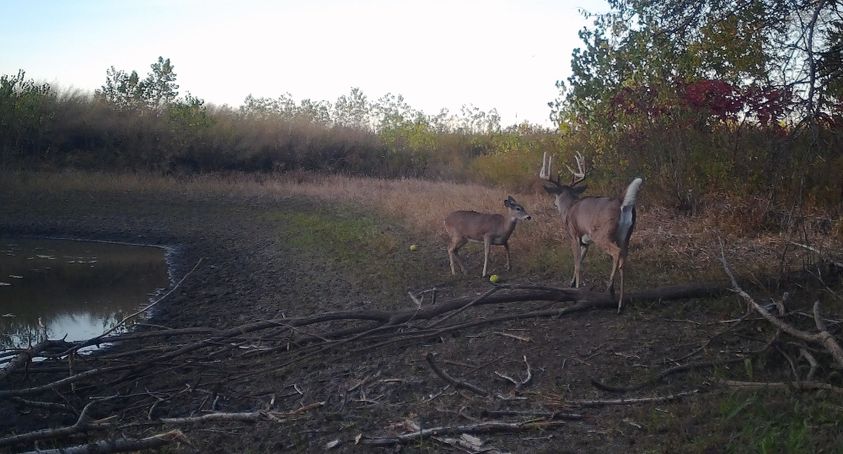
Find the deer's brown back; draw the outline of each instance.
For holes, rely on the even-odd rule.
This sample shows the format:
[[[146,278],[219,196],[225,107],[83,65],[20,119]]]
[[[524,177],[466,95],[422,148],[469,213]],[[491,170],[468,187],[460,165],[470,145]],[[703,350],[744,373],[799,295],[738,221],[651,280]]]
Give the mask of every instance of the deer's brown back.
[[[567,213],[566,222],[570,233],[580,237],[584,234],[589,236],[598,246],[614,242],[618,225],[621,201],[615,198],[603,197],[587,197],[579,200],[570,207]]]
[[[491,214],[481,213],[474,211],[456,211],[449,214],[446,218],[444,222],[446,230],[451,237],[459,236],[463,236],[471,240],[482,241],[485,233],[491,233],[500,234],[505,232],[498,232],[504,224],[504,217],[499,214]]]

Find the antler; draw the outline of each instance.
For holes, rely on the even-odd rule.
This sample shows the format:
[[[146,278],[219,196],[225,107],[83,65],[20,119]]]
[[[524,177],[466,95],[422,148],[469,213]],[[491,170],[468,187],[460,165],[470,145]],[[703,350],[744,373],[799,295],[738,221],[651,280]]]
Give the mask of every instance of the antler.
[[[590,172],[590,169],[585,167],[585,160],[580,152],[575,152],[575,159],[577,166],[577,171],[576,171],[566,164],[566,168],[572,173],[572,181],[570,186],[574,186],[584,181]]]
[[[539,174],[539,178],[545,180],[551,180],[552,166],[552,156],[549,156],[547,152],[543,152],[542,165]]]

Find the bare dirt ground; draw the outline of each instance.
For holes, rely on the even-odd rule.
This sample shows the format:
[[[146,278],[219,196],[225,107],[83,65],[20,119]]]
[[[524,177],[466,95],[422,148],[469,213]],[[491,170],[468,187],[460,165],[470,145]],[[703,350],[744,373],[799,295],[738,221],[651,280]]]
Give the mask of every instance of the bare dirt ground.
[[[798,394],[785,390],[741,392],[718,384],[720,379],[787,381],[791,370],[784,357],[770,353],[754,354],[774,332],[755,316],[736,330],[729,321],[745,315],[745,307],[736,297],[635,302],[621,314],[600,307],[567,314],[494,321],[514,315],[564,309],[574,303],[544,300],[473,306],[454,315],[403,323],[355,338],[373,319],[337,320],[294,326],[294,320],[340,311],[393,311],[418,309],[408,292],[418,296],[424,309],[461,297],[475,299],[493,287],[477,276],[451,278],[443,243],[414,238],[394,221],[374,216],[363,208],[298,198],[205,197],[189,193],[45,192],[28,196],[0,194],[0,234],[14,236],[54,236],[174,246],[173,274],[177,280],[190,273],[139,331],[157,335],[127,340],[94,356],[74,358],[72,374],[92,373],[72,384],[35,388],[69,376],[67,359],[44,361],[0,381],[0,437],[76,423],[79,411],[94,398],[109,397],[89,408],[102,425],[68,436],[6,446],[13,452],[126,437],[138,439],[178,428],[177,441],[161,449],[167,452],[479,452],[720,452],[767,448],[833,452],[843,444],[840,428],[841,397],[833,392]],[[591,380],[621,386],[642,383],[678,365],[727,361],[670,373],[626,394],[600,390]],[[516,269],[502,274],[509,285],[559,286],[561,279],[526,274]],[[753,275],[754,289],[780,295],[783,289],[810,299],[825,289],[801,282],[794,288],[760,289],[764,279]],[[167,424],[164,419],[238,412],[250,417]],[[433,427],[457,428],[400,442],[389,438]],[[464,432],[481,439],[484,448],[449,445]],[[839,386],[840,373],[825,367],[816,375]],[[673,396],[679,398],[615,405],[614,400]],[[483,255],[474,250],[465,261],[475,273]],[[22,400],[66,404],[65,411],[28,404]],[[432,353],[434,364],[457,381],[449,384],[426,358]],[[825,307],[831,319],[841,313],[839,304]],[[36,389],[10,398],[3,390]],[[829,281],[826,287],[835,295],[840,284]],[[418,251],[408,251],[407,244],[421,243]],[[791,412],[801,424],[780,416]],[[336,224],[323,232],[323,219]],[[252,324],[273,321],[259,330]],[[804,364],[793,365],[804,376]]]

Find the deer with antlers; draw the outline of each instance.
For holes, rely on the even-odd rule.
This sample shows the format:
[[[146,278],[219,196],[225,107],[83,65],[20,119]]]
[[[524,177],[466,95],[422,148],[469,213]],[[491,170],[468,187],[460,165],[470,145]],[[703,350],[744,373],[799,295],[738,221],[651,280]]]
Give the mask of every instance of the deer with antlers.
[[[503,245],[506,251],[506,271],[511,269],[510,253],[508,241],[519,220],[530,220],[531,217],[522,206],[515,201],[511,195],[504,201],[504,205],[507,209],[507,215],[480,213],[473,211],[455,211],[449,214],[443,222],[450,239],[448,251],[452,275],[456,275],[455,262],[459,266],[463,274],[467,273],[457,253],[460,248],[468,242],[482,242],[484,246],[484,263],[481,277],[485,277],[487,273],[488,259],[491,245]]]
[[[554,175],[552,169],[553,157],[546,152],[543,152],[542,165],[539,171],[538,177],[534,177],[524,184],[521,192],[536,195],[545,194],[545,187],[548,181],[554,182],[554,183],[559,181],[559,175]]]
[[[555,196],[555,204],[570,239],[574,258],[574,274],[570,285],[576,288],[580,286],[582,265],[589,246],[593,243],[612,257],[613,261],[607,289],[614,296],[614,279],[616,270],[620,277],[620,296],[618,302],[618,313],[622,310],[624,290],[624,265],[627,256],[629,243],[636,221],[635,202],[643,180],[637,177],[632,181],[621,198],[607,197],[579,197],[587,187],[579,184],[586,179],[588,172],[585,168],[583,158],[578,152],[575,157],[578,170],[569,169],[573,175],[571,185],[563,185],[546,179],[545,190]]]

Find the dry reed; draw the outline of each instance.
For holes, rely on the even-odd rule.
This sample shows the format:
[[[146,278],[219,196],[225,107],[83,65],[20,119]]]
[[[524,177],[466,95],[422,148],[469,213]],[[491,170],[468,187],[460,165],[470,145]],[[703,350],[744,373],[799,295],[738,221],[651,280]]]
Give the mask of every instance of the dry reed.
[[[23,193],[79,191],[95,193],[99,192],[174,193],[196,200],[224,197],[271,199],[291,197],[304,197],[325,202],[354,204],[372,213],[397,222],[432,246],[441,244],[444,250],[445,237],[442,221],[451,210],[464,209],[493,213],[504,213],[503,200],[509,195],[505,190],[479,185],[411,179],[390,180],[350,176],[297,173],[258,176],[247,174],[205,175],[178,178],[134,173],[120,174],[68,171],[60,173],[32,172],[7,173],[2,176],[0,190]],[[718,238],[724,238],[731,246],[732,262],[758,270],[760,264],[779,265],[783,248],[794,238],[786,232],[741,233],[734,223],[735,212],[727,216],[708,214],[689,216],[664,207],[648,205],[646,187],[639,202],[638,221],[631,243],[630,264],[660,270],[682,270],[690,275],[705,270],[716,273]],[[563,263],[570,263],[568,244],[549,196],[532,194],[512,194],[535,218],[518,226],[510,243],[520,257],[538,257],[552,249]],[[808,242],[823,250],[840,250],[841,246],[835,237],[802,230],[802,236],[809,235]],[[792,262],[804,261],[806,250],[790,258]]]

